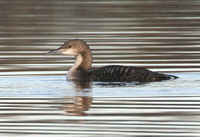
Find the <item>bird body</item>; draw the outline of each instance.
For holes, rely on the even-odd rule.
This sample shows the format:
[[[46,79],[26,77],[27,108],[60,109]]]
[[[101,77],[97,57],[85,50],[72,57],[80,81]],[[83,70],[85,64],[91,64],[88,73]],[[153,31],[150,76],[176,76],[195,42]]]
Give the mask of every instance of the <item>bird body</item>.
[[[146,82],[157,81],[168,80],[178,78],[175,76],[164,74],[159,74],[161,73],[151,71],[147,69],[141,67],[127,66],[113,65],[109,65],[111,66],[105,66],[89,72],[89,80],[94,81],[105,81],[109,82],[118,81],[125,81],[129,82],[134,81]]]
[[[102,67],[92,70],[90,70],[92,62],[92,54],[90,49],[88,45],[82,40],[76,39],[74,40],[70,40],[66,42],[59,48],[55,50],[50,51],[49,54],[58,54],[69,55],[73,55],[76,57],[76,61],[74,65],[69,71],[67,75],[67,79],[73,81],[95,81],[116,82],[129,82],[134,81],[147,82],[158,81],[174,79],[178,78],[177,76],[169,75],[151,71],[147,69],[140,67],[129,66],[113,65],[106,66]]]

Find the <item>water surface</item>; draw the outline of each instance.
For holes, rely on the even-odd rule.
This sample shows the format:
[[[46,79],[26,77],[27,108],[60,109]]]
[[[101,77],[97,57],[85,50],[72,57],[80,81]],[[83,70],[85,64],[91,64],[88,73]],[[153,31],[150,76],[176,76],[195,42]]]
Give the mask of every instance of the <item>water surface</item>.
[[[46,0],[0,0],[0,111],[0,136],[3,137],[38,137],[43,136],[47,137],[76,136],[86,137],[91,136],[161,136],[196,137],[200,136],[200,80],[199,76],[200,68],[200,25],[199,21],[200,17],[200,0],[164,0],[110,0],[106,1],[96,0],[69,0],[65,1],[61,0],[52,1]],[[142,84],[136,82],[126,83],[127,82],[116,83],[95,82],[89,83],[75,83],[66,81],[65,75],[74,62],[74,58],[70,56],[61,56],[45,55],[49,50],[56,49],[67,40],[76,38],[82,39],[90,45],[93,53],[93,68],[105,65],[128,65],[145,67],[151,70],[177,75],[180,79],[175,80]]]
[[[2,77],[0,85],[1,90],[0,93],[1,96],[31,96],[29,95],[38,96],[58,96],[58,97],[66,95],[69,96],[84,95],[96,97],[102,96],[121,97],[132,96],[130,97],[139,96],[166,96],[164,95],[173,96],[180,96],[184,95],[185,96],[190,95],[192,96],[199,95],[200,87],[198,86],[200,83],[199,73],[170,73],[180,77],[179,79],[157,82],[153,82],[142,84],[138,82],[93,82],[77,83],[66,81],[66,75],[56,76],[6,76]]]
[[[103,135],[122,136],[150,136],[198,136],[200,123],[199,119],[200,111],[200,88],[198,85],[200,84],[199,73],[179,73],[180,79],[170,81],[156,82],[149,83],[138,85],[134,82],[130,83],[114,82],[73,83],[65,80],[65,76],[38,76],[4,77],[0,85],[1,89],[0,108],[1,109],[0,116],[0,129],[1,135],[12,136],[36,136],[40,135],[51,136],[63,136],[67,135],[72,136],[99,136]]]

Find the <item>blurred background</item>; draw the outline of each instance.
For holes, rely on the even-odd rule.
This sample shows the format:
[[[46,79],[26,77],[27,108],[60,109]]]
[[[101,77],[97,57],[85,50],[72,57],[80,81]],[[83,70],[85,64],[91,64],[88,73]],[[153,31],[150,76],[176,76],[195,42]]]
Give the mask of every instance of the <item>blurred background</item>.
[[[128,136],[153,137],[157,136],[162,137],[195,137],[200,136],[200,80],[199,76],[200,68],[200,0],[0,0],[0,113],[0,137],[36,137],[41,136],[50,137],[54,136],[58,137],[69,136],[77,137],[100,136]],[[70,56],[52,55],[45,55],[48,51],[59,48],[65,41],[76,38],[82,39],[87,42],[91,47],[93,54],[93,68],[111,64],[139,66],[148,68],[154,71],[158,71],[178,75],[180,79],[162,82],[155,82],[139,85],[132,83],[103,83],[99,82],[87,83],[76,83],[66,82],[65,77],[66,72],[74,63],[74,57]],[[181,73],[183,72],[199,72],[197,73]]]
[[[26,75],[65,74],[67,69],[73,65],[74,61],[74,57],[68,56],[45,55],[48,51],[60,47],[66,40],[78,38],[87,42],[90,46],[94,55],[93,67],[112,64],[129,65],[146,67],[152,70],[164,72],[200,72],[200,66],[200,1],[198,0],[107,0],[55,0],[0,0],[0,76],[13,75]]]

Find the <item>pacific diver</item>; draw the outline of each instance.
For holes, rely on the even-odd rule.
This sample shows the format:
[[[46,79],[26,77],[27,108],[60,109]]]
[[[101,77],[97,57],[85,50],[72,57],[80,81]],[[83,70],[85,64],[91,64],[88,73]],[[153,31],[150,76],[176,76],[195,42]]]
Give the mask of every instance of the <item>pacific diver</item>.
[[[129,82],[133,81],[146,82],[158,81],[174,79],[178,78],[177,76],[169,75],[151,71],[147,69],[140,67],[129,66],[113,65],[106,66],[102,67],[92,70],[90,70],[92,62],[92,54],[90,49],[88,45],[83,40],[77,39],[73,39],[75,40],[70,40],[66,42],[59,48],[48,52],[48,54],[57,54],[68,55],[72,55],[76,57],[76,61],[73,67],[68,71],[67,76],[67,80],[74,81],[94,81],[115,82]]]

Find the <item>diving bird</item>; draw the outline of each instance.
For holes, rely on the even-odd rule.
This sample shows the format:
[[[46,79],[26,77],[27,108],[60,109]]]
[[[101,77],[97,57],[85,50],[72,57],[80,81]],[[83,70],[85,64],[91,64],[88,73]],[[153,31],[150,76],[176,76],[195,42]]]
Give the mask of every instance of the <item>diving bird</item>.
[[[75,56],[76,60],[74,66],[68,71],[67,76],[67,80],[74,81],[92,81],[113,82],[129,82],[134,81],[145,82],[149,82],[166,80],[175,79],[179,77],[173,75],[163,74],[156,72],[151,71],[147,69],[140,67],[131,66],[113,65],[105,66],[92,70],[90,70],[92,63],[92,53],[90,48],[88,44],[82,40],[78,39],[74,39],[66,42],[59,48],[48,52],[48,54],[55,54],[70,55]]]

